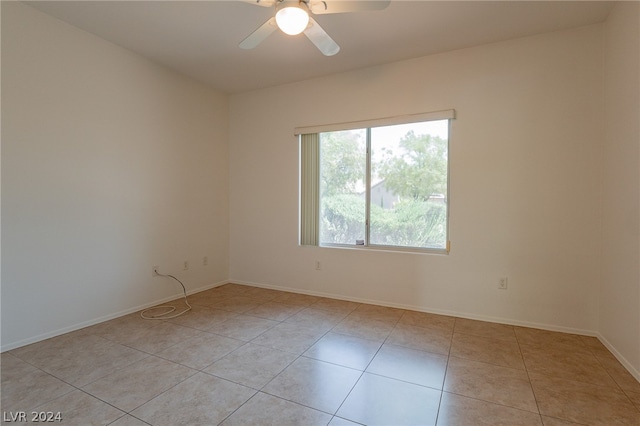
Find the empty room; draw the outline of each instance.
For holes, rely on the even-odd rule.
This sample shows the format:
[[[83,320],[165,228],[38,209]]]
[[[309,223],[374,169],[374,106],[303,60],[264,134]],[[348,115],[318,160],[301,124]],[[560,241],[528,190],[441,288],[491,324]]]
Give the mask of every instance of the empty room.
[[[635,1],[442,1],[239,0],[226,1],[1,1],[1,394],[3,423],[56,423],[70,425],[640,425],[640,3]]]

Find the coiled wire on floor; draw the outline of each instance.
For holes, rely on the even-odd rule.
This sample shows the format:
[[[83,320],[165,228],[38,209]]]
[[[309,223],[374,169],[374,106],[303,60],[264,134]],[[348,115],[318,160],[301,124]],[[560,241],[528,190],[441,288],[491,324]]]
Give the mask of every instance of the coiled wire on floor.
[[[192,308],[187,299],[186,289],[183,283],[179,279],[172,275],[168,274],[160,274],[156,268],[154,271],[158,276],[169,277],[175,280],[182,286],[184,299],[187,308],[183,310],[176,314],[170,315],[178,309],[174,306],[170,305],[164,305],[151,307],[146,309],[141,312],[141,318],[149,320],[157,320],[170,319],[175,318],[191,310]],[[152,315],[146,315],[150,311],[157,310],[159,309],[165,309],[165,311],[158,314]]]

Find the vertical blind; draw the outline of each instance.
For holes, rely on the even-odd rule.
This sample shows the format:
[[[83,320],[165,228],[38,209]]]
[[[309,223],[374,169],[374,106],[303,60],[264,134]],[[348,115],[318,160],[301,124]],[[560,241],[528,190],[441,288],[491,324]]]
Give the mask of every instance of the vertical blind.
[[[300,186],[300,245],[318,245],[319,231],[320,175],[320,160],[319,137],[319,133],[300,134],[300,171],[301,177]]]

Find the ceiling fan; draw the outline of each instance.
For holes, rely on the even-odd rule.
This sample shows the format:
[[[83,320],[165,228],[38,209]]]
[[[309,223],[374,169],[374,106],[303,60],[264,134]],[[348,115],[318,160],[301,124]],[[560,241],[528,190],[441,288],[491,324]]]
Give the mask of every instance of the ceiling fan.
[[[240,43],[239,47],[243,49],[252,49],[256,47],[272,33],[278,29],[289,35],[296,35],[303,32],[310,41],[326,56],[331,56],[337,54],[341,48],[337,44],[310,15],[331,14],[385,9],[389,5],[390,0],[355,0],[348,1],[330,0],[242,0],[246,2],[265,7],[275,7],[275,14]]]

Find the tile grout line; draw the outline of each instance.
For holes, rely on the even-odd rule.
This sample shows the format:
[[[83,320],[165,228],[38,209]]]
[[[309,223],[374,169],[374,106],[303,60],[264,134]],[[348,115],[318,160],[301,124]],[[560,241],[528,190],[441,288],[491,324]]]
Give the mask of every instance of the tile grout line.
[[[271,394],[263,390],[265,388],[272,382],[281,374],[295,362],[302,357],[305,351],[304,350],[301,354],[297,354],[296,358],[290,362],[277,374],[273,377],[259,389],[254,393],[254,395],[238,407],[224,419],[218,424],[220,424],[230,417],[259,393],[263,393],[263,394],[272,396],[272,397],[281,399],[298,405],[304,407],[317,411],[325,413],[332,416],[332,418],[335,417],[335,413],[329,413],[318,409],[313,407],[307,406],[298,402],[287,399],[280,396]],[[305,309],[311,308],[316,302],[310,305],[306,305],[302,307],[299,311],[291,315],[283,320],[279,320],[280,324],[284,324],[288,318],[292,317],[299,312]],[[328,334],[335,326],[325,332],[317,339],[314,342],[310,347],[312,346]],[[268,331],[276,327],[274,326],[255,337],[249,341],[247,341],[243,347],[250,343],[254,340]],[[280,349],[272,348],[268,346],[265,346],[253,343],[255,345],[266,347],[277,350],[282,350]],[[234,352],[241,348],[237,348]],[[224,355],[226,356],[230,354]],[[235,383],[239,385],[239,383]],[[231,381],[234,383],[236,382]],[[264,302],[267,303],[269,302]],[[307,358],[310,359],[312,358]],[[318,361],[320,360],[315,360]],[[211,365],[214,363],[210,364]],[[211,373],[206,373],[209,374]],[[219,376],[214,376],[217,377]],[[225,378],[220,378],[223,379]],[[224,379],[227,380],[229,379]]]
[[[382,342],[376,351],[367,364],[363,369],[359,377],[349,391],[339,406],[336,410],[335,416],[336,416],[357,385],[362,379],[367,369],[371,364],[380,351],[399,322],[401,317],[405,314],[406,310],[403,311],[402,315],[396,320],[392,329]],[[357,421],[347,418],[347,420],[357,423]],[[347,315],[343,320],[349,316]]]
[[[542,411],[539,404],[538,397],[533,386],[530,374],[529,369],[526,364],[524,354],[522,350],[521,343],[515,328],[513,328],[516,339],[516,344],[517,342],[519,352],[527,375],[529,386],[533,395],[536,406],[541,423],[544,424],[542,416]]]
[[[440,399],[438,405],[438,411],[437,409],[435,424],[437,425],[441,410],[442,406],[442,401],[444,396],[445,390],[445,385],[448,372],[451,355],[451,349],[453,345],[453,338],[455,331],[455,324],[457,320],[457,317],[454,317],[453,327],[452,327],[450,340],[449,343],[449,347],[447,355],[447,360],[445,368],[445,373],[443,378]]]

